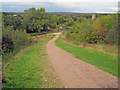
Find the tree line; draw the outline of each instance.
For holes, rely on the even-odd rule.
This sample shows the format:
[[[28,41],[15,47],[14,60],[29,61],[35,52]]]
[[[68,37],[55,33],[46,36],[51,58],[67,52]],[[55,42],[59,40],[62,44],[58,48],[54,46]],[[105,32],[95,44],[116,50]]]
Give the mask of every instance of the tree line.
[[[119,32],[118,25],[118,15],[116,14],[112,14],[114,15],[110,15],[102,16],[94,20],[90,19],[88,19],[84,18],[82,21],[82,22],[77,23],[73,26],[70,29],[66,34],[66,37],[72,40],[79,42],[87,43],[102,44],[107,44],[118,45]]]
[[[45,31],[47,31],[57,28],[59,29],[59,27],[63,27],[64,29],[72,26],[76,23],[74,22],[81,22],[83,18],[91,18],[91,15],[53,15],[47,12],[46,12],[44,8],[37,9],[33,8],[29,8],[28,10],[24,10],[24,12],[22,18],[20,17],[16,17],[11,14],[3,13],[3,27],[9,27],[14,30],[26,30],[27,33],[37,33]]]
[[[109,44],[107,43],[117,44],[118,36],[118,28],[117,21],[118,16],[116,15],[98,15],[98,17],[94,20],[91,19],[91,15],[54,15],[47,12],[46,12],[44,8],[34,9],[36,8],[29,8],[28,10],[24,10],[23,16],[19,17],[20,16],[14,16],[10,14],[4,13],[3,12],[2,19],[2,33],[3,31],[2,40],[2,50],[3,50],[2,54],[6,56],[6,55],[10,53],[17,52],[22,48],[35,42],[32,38],[29,33],[36,33],[47,32],[53,30],[53,29],[58,30],[67,30],[66,37],[70,39],[78,42],[91,43],[102,43]],[[61,26],[62,28],[62,29],[60,28]]]
[[[20,16],[15,16],[11,14],[7,13],[2,13],[2,34],[2,52],[3,58],[12,53],[13,54],[17,53],[19,50],[29,45],[30,45],[35,42],[29,33],[37,33],[50,31],[50,30],[58,28],[59,30],[59,27],[63,27],[64,28],[68,26],[72,26],[74,22],[75,20],[76,22],[76,17],[73,17],[65,15],[53,15],[47,12],[46,12],[44,8],[34,9],[36,8],[29,8],[28,10],[24,10],[23,16],[19,17]]]

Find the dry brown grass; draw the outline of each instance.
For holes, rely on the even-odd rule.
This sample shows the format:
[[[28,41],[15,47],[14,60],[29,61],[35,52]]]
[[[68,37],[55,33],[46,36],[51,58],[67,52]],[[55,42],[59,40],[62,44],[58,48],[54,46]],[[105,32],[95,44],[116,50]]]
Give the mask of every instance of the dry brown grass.
[[[92,44],[79,42],[73,41],[67,38],[63,35],[62,34],[61,39],[65,41],[64,42],[72,44],[79,45],[81,47],[90,48],[91,49],[95,49],[99,51],[113,55],[118,55],[118,46],[109,44]]]

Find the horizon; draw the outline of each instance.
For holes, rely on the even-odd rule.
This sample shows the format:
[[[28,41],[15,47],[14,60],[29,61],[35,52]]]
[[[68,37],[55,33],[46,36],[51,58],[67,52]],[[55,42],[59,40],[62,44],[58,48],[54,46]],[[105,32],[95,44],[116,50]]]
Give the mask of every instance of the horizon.
[[[114,13],[118,13],[118,3],[116,2],[86,2],[88,3],[84,2],[58,2],[60,3],[52,2],[28,2],[30,3],[24,2],[2,2],[2,8],[1,12],[24,12],[24,10],[28,9],[33,7],[37,9],[40,8],[45,8],[46,12],[67,12],[82,13],[112,13],[110,14]],[[67,5],[68,3],[69,5],[69,6]]]
[[[71,13],[71,14],[117,14],[118,12],[115,13],[109,13],[109,12],[108,13],[82,13],[82,12],[48,12],[48,13]],[[2,12],[2,13],[24,13],[24,11],[23,12],[20,12],[18,11],[18,12],[15,12],[13,11],[13,12],[10,11],[7,11],[7,12]],[[0,11],[1,12],[1,11]]]

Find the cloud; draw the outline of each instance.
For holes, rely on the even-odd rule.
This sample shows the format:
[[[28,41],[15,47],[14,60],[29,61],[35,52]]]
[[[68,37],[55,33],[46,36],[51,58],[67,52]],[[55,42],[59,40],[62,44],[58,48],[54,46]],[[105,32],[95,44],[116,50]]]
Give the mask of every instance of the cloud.
[[[21,0],[0,0],[3,2],[19,2]]]
[[[11,12],[9,11],[15,12],[13,11],[17,12],[16,11],[18,12],[22,12],[26,9],[28,9],[32,7],[37,8],[35,9],[40,8],[45,8],[47,12],[73,12],[88,13],[94,13],[98,12],[98,13],[102,12],[100,13],[105,13],[109,12],[111,13],[115,13],[119,10],[115,9],[118,7],[118,3],[116,2],[88,2],[90,3],[82,2],[14,2],[10,3],[8,2],[4,2],[2,5],[2,11],[7,11]],[[14,8],[15,7],[17,8]]]
[[[2,2],[118,2],[120,0],[2,0]]]
[[[94,13],[114,13],[114,12],[102,11],[97,11]]]
[[[9,6],[12,8],[17,7],[15,6]]]

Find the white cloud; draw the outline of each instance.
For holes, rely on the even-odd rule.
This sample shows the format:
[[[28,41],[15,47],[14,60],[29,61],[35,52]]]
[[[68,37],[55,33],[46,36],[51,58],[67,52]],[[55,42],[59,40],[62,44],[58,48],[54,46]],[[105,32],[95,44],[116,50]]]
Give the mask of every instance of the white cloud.
[[[118,2],[120,0],[2,0],[2,2]]]
[[[9,6],[12,8],[17,7],[15,6]]]
[[[21,0],[0,0],[3,2],[19,2]]]
[[[97,11],[94,13],[114,13],[116,12],[112,12],[102,11]]]
[[[49,0],[47,1],[54,2],[118,2],[120,0]]]
[[[101,2],[99,1],[103,1],[103,0],[95,0],[97,1],[93,0],[65,0],[67,1],[63,0],[28,0],[30,1],[26,0],[1,0],[7,2],[8,2],[8,1],[13,3],[3,3],[3,7],[5,7],[4,11],[5,11],[7,7],[8,11],[13,10],[20,11],[18,10],[19,8],[21,12],[22,11],[31,7],[39,8],[43,7],[48,11],[65,11],[70,12],[68,11],[72,12],[70,11],[75,12],[87,12],[85,13],[92,12],[101,13],[116,12],[119,10],[117,9],[118,5],[117,2],[114,1],[118,1],[119,0],[110,0],[109,1],[113,1],[114,2],[108,2],[107,3],[108,0],[104,0],[105,1],[107,1],[105,2]],[[39,2],[45,2],[43,3],[37,3]],[[15,3],[18,2],[20,3]],[[91,2],[88,2],[89,1]],[[14,8],[15,7],[17,8]]]

